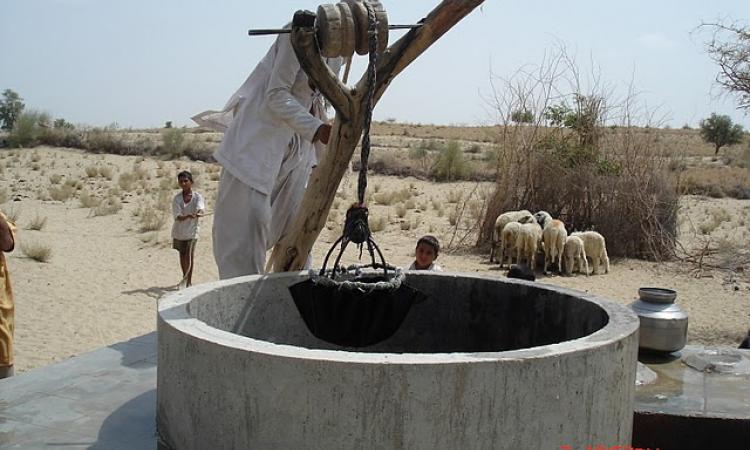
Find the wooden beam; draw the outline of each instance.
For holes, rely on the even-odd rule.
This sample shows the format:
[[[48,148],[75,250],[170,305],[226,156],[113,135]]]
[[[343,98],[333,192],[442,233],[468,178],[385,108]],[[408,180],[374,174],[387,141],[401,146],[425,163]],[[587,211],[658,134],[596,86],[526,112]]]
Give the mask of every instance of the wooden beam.
[[[298,12],[293,23],[292,43],[301,65],[309,77],[334,106],[337,112],[326,154],[319,166],[313,171],[298,214],[288,234],[274,247],[268,266],[274,272],[298,270],[303,267],[309,252],[324,226],[337,189],[346,170],[362,133],[367,87],[366,72],[354,88],[350,89],[337,80],[323,60],[318,49],[309,13]],[[423,26],[411,30],[391,46],[381,55],[377,67],[377,79],[375,89],[375,103],[381,98],[392,79],[463,18],[485,1],[483,0],[444,0],[421,22]]]

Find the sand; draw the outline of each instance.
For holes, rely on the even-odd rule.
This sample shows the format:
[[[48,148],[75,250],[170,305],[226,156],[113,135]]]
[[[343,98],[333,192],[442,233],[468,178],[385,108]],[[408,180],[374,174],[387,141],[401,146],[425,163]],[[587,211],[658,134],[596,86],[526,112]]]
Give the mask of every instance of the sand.
[[[159,297],[175,289],[181,278],[177,252],[170,247],[170,219],[159,231],[143,233],[135,213],[142,205],[156,201],[159,191],[169,192],[169,200],[177,191],[173,178],[179,170],[188,169],[196,172],[197,190],[205,194],[211,211],[218,180],[216,165],[185,161],[160,162],[133,156],[93,155],[70,149],[42,148],[0,152],[0,189],[8,197],[0,209],[18,217],[17,249],[8,256],[16,303],[16,364],[18,373],[153,331],[156,306]],[[448,249],[441,254],[437,262],[447,271],[481,273],[504,278],[505,271],[488,262],[488,255],[471,252],[477,207],[492,187],[481,183],[433,183],[407,178],[370,176],[371,222],[383,222],[384,228],[373,235],[392,264],[407,266],[413,259],[413,249],[418,236],[434,233]],[[656,263],[633,260],[614,260],[609,275],[540,277],[539,281],[595,293],[626,305],[635,300],[639,286],[669,287],[678,291],[677,303],[690,313],[689,343],[737,346],[750,325],[750,286],[742,274],[710,270],[697,273],[685,263]],[[717,224],[707,235],[719,235],[747,248],[750,235],[750,201],[685,197],[681,211],[681,240],[687,245],[698,246],[703,232]],[[116,215],[95,216],[75,198],[64,201],[48,200],[49,188],[62,185],[67,179],[80,180],[84,190],[104,197],[122,174],[134,172],[135,163],[148,178],[137,181],[131,191],[118,190],[124,206]],[[328,224],[314,250],[315,263],[320,265],[324,253],[340,233],[345,208],[353,202],[356,178],[350,174],[343,182]],[[203,219],[196,254],[194,284],[218,279],[211,248],[212,215]],[[20,244],[35,242],[52,248],[50,261],[41,263],[25,256]],[[457,229],[450,223],[459,193],[468,203]],[[114,167],[112,181],[100,176],[88,178],[85,172],[89,166]],[[39,231],[26,229],[35,216],[47,217],[46,225]],[[386,206],[392,192],[403,192],[402,211],[393,203]],[[355,261],[355,250],[349,250],[347,260]],[[57,185],[52,182],[56,175],[62,176]]]

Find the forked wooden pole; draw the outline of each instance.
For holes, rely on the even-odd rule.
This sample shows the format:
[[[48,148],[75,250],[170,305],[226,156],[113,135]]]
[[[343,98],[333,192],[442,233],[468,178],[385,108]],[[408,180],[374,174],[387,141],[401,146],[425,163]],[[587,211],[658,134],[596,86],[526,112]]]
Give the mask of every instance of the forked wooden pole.
[[[321,57],[315,38],[314,21],[315,17],[312,13],[299,11],[294,17],[291,40],[301,66],[311,80],[336,109],[336,116],[325,156],[320,164],[313,172],[298,213],[288,234],[274,248],[268,264],[273,272],[297,270],[302,268],[309,252],[324,226],[337,189],[350,161],[363,130],[367,84],[366,73],[352,89],[340,82],[330,70]],[[443,0],[422,22],[422,26],[411,30],[386,50],[378,59],[374,103],[380,99],[393,78],[397,75],[443,35],[485,0]]]

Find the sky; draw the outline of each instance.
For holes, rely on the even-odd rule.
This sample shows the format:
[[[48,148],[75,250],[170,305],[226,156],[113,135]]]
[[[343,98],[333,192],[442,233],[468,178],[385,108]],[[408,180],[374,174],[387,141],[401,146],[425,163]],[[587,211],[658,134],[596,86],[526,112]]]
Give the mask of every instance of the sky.
[[[168,120],[179,126],[191,125],[190,116],[208,109],[220,109],[272,44],[274,37],[248,37],[249,28],[276,28],[291,20],[295,10],[317,8],[318,2],[303,0],[250,1],[223,0],[0,0],[0,91],[10,88],[21,94],[28,108],[43,110],[74,123],[98,126],[116,123],[121,127],[160,127]],[[615,97],[623,97],[631,84],[643,104],[671,127],[693,126],[712,113],[726,114],[748,129],[750,116],[736,109],[733,97],[724,95],[714,82],[718,70],[705,53],[707,34],[694,31],[700,23],[725,19],[750,24],[749,0],[632,0],[625,2],[577,0],[567,2],[486,0],[484,5],[462,20],[396,78],[374,110],[375,120],[452,125],[485,125],[495,123],[495,114],[486,99],[493,93],[491,79],[508,78],[520,68],[537,66],[551,50],[563,44],[586,74],[593,65]],[[437,5],[439,0],[382,0],[391,23],[415,23]],[[358,79],[367,62],[361,56],[354,61],[352,80]],[[403,33],[391,32],[392,43]],[[495,93],[504,86],[495,82]]]

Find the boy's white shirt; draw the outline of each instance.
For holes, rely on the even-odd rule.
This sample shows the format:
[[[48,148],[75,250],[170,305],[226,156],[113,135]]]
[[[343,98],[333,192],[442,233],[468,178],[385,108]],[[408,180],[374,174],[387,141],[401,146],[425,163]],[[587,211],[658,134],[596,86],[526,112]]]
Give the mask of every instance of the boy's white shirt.
[[[205,210],[205,202],[203,196],[199,193],[193,190],[191,200],[186,205],[183,201],[183,196],[181,191],[173,198],[172,206],[173,218],[175,219],[172,229],[172,238],[180,240],[189,240],[197,238],[199,230],[199,219],[188,219],[180,221],[175,220],[178,216],[184,216],[194,214],[201,210]]]
[[[426,269],[417,269],[416,266],[416,261],[415,261],[409,266],[408,270],[418,270],[439,271],[443,271],[441,267],[435,263],[434,262]]]

